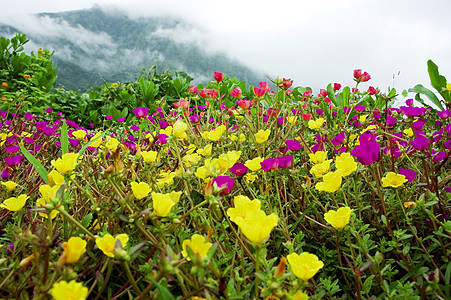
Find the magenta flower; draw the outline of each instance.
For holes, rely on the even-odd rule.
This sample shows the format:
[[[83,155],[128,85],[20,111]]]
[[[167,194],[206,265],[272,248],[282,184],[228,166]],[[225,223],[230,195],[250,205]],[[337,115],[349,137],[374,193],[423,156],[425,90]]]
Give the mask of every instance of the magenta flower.
[[[201,117],[195,113],[191,115],[189,119],[190,119],[190,122],[195,123],[199,123],[201,119]]]
[[[239,163],[235,163],[229,170],[234,174],[237,176],[240,176],[245,175],[248,169],[244,164]]]
[[[69,143],[73,146],[76,147],[80,144],[80,140],[76,139],[69,139]]]
[[[268,171],[277,169],[279,165],[279,160],[274,158],[268,158],[266,159],[260,163],[261,166],[264,171]]]
[[[8,146],[10,147],[5,147],[4,150],[9,153],[14,153],[20,150],[20,147],[16,146]]]
[[[161,129],[164,129],[169,125],[168,122],[167,122],[163,120],[159,120],[158,123],[159,121],[159,125]]]
[[[5,179],[10,177],[11,173],[11,169],[8,167],[6,167],[6,168],[2,170],[0,174],[1,178]]]
[[[104,117],[108,120],[114,119],[113,118],[113,116],[109,116],[107,115]]]
[[[426,109],[423,107],[419,108],[421,107],[405,106],[401,106],[400,108],[403,113],[408,117],[413,117],[422,116],[426,113]]]
[[[342,144],[345,137],[345,133],[343,130],[342,132],[336,135],[331,141],[332,144],[335,145],[340,145]]]
[[[35,141],[33,138],[29,137],[24,137],[24,142],[28,144],[34,143]]]
[[[362,134],[360,138],[359,137],[360,145],[358,145],[351,151],[351,155],[355,157],[359,162],[365,165],[370,165],[372,164],[378,159],[380,150],[380,144],[371,139],[372,134],[367,134],[368,137],[369,135],[369,139],[361,138],[366,134]]]
[[[23,158],[23,156],[14,156],[10,157],[5,157],[4,160],[8,166],[14,166],[20,164]]]
[[[355,106],[354,109],[355,111],[359,112],[363,112],[365,110],[365,106],[359,104]]]
[[[132,110],[136,117],[141,118],[146,117],[148,113],[148,110],[150,110],[146,107],[138,107]]]
[[[216,187],[221,188],[220,194],[223,195],[230,193],[234,185],[234,179],[228,176],[217,176],[217,177],[213,179],[212,184],[218,186]]]
[[[52,111],[52,107],[48,107],[45,111],[47,113],[51,113]]]
[[[292,162],[293,158],[294,157],[290,155],[288,156],[279,157],[277,158],[278,162],[278,167],[283,168],[289,168]]]
[[[129,127],[131,128],[130,129],[134,131],[138,131],[140,129],[138,125],[133,125]]]
[[[417,173],[416,172],[410,169],[399,168],[399,172],[400,174],[405,176],[405,177],[408,181],[409,182],[414,181],[417,175]]]
[[[422,151],[426,150],[429,146],[429,140],[423,135],[418,135],[417,138],[412,141],[409,142],[412,147],[416,150],[418,151]]]
[[[445,110],[443,111],[437,111],[438,115],[440,119],[446,119],[450,117],[451,115],[451,111],[449,110]]]
[[[302,146],[300,141],[296,140],[286,140],[286,146],[288,150],[294,151],[298,151],[298,150],[302,149],[303,146]]]
[[[159,134],[158,137],[158,143],[162,144],[166,144],[167,142],[168,135],[164,134]]]
[[[125,120],[125,118],[118,118],[117,121],[120,122],[124,122]]]
[[[437,162],[438,161],[444,161],[442,160],[446,159],[447,155],[445,151],[438,151],[438,152],[434,150],[432,150],[431,153],[433,157],[433,161]]]
[[[391,127],[395,126],[396,122],[397,122],[397,118],[391,116],[387,116],[386,122],[387,126]]]
[[[31,113],[27,112],[24,114],[24,118],[28,120],[33,120],[34,118],[34,117]]]

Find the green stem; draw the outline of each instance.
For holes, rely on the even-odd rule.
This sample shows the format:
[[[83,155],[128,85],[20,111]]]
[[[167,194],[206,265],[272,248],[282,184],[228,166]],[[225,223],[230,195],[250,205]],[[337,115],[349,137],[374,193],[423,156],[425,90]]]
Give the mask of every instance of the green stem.
[[[131,285],[137,294],[140,295],[141,293],[141,291],[138,286],[135,280],[132,275],[129,267],[128,262],[124,261],[123,260],[122,265],[124,269],[128,279]]]
[[[91,239],[95,240],[95,236],[80,223],[76,220],[66,211],[61,207],[61,206],[55,209],[59,212],[72,223],[77,227],[87,234]]]

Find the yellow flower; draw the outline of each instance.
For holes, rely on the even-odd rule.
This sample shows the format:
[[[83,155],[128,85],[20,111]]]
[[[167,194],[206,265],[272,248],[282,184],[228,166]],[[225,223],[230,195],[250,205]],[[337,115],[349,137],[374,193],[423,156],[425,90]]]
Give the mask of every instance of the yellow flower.
[[[212,245],[213,244],[209,242],[205,242],[205,238],[201,235],[197,234],[194,234],[189,241],[188,239],[187,239],[183,241],[182,245],[183,251],[181,252],[184,257],[187,257],[187,260],[191,260],[188,256],[187,247],[189,247],[195,255],[199,255],[201,259],[207,257],[207,254]]]
[[[164,134],[168,136],[172,135],[173,129],[173,127],[171,126],[167,126],[165,129],[161,130],[160,129],[160,134]]]
[[[192,154],[196,149],[197,148],[196,145],[192,144],[191,144],[187,147],[188,151],[187,149],[186,154]]]
[[[376,125],[369,125],[369,126],[361,131],[362,134],[367,131],[370,130],[375,130],[377,129]]]
[[[170,185],[172,185],[174,182],[173,177],[174,179],[176,175],[173,172],[169,171],[167,172],[162,172],[159,174],[160,178],[157,178],[157,184],[160,188],[164,186],[165,184]]]
[[[84,130],[76,130],[78,131],[73,131],[72,134],[76,139],[80,140],[84,140],[84,139],[86,135],[86,131]]]
[[[28,197],[26,194],[23,194],[17,197],[12,197],[5,200],[4,201],[0,206],[2,208],[4,208],[10,211],[17,211],[21,210],[24,206]]]
[[[14,191],[18,184],[12,181],[8,181],[6,182],[5,182],[0,183],[6,187],[8,191]]]
[[[70,300],[68,299],[77,300],[85,300],[88,295],[88,288],[83,286],[82,283],[77,282],[73,280],[69,282],[63,280],[56,283],[54,283],[50,293],[55,300]]]
[[[156,151],[143,151],[140,153],[146,163],[150,163],[148,164],[155,162],[157,159],[158,152]]]
[[[327,158],[327,152],[323,151],[318,151],[314,153],[309,153],[309,157],[311,162],[314,164],[318,164],[324,162]]]
[[[87,243],[86,241],[79,237],[71,237],[68,241],[63,243],[63,248],[64,250],[59,260],[59,264],[69,263],[70,264],[77,262],[80,258],[86,251],[86,247]]]
[[[55,185],[52,187],[49,185],[40,185],[39,188],[39,190],[43,198],[46,202],[47,202],[51,201],[49,200],[56,197],[57,192],[60,187],[61,186]]]
[[[106,148],[112,151],[115,151],[120,144],[120,143],[116,138],[108,137],[107,136]]]
[[[239,141],[242,142],[244,142],[246,140],[246,136],[242,133],[240,133],[239,137]]]
[[[318,182],[315,186],[317,190],[331,193],[335,192],[341,187],[342,181],[342,176],[340,171],[339,170],[334,172],[330,172],[323,176],[323,182]]]
[[[164,217],[166,217],[169,213],[171,209],[180,199],[182,192],[182,191],[177,192],[173,191],[172,192],[165,194],[152,192],[151,195],[152,195],[153,205],[154,210],[157,216]]]
[[[267,141],[271,132],[271,130],[270,129],[264,130],[260,129],[255,135],[256,143],[259,144],[263,143]]]
[[[308,300],[308,295],[303,292],[299,290],[292,296],[292,298],[290,299],[295,300]]]
[[[361,115],[359,118],[359,120],[362,124],[365,123],[368,116],[369,115]]]
[[[237,141],[238,139],[238,137],[234,134],[230,134],[232,135],[229,135],[230,140],[233,141]]]
[[[241,221],[245,219],[247,213],[251,211],[256,211],[260,210],[261,206],[261,202],[257,199],[255,199],[251,201],[247,196],[239,195],[234,197],[234,208],[229,208],[227,211],[227,215],[229,216],[230,220],[237,224]]]
[[[351,210],[349,207],[342,207],[337,210],[338,211],[330,210],[324,214],[324,218],[328,224],[329,223],[333,227],[336,229],[340,229],[344,228],[345,225],[348,224],[350,220]]]
[[[191,167],[193,164],[197,164],[201,159],[201,156],[197,153],[193,153],[195,154],[188,154],[183,157],[183,161],[187,167]]]
[[[242,152],[240,151],[229,151],[226,153],[224,153],[220,155],[218,159],[226,161],[226,165],[227,165],[225,172],[226,171],[230,168],[238,161],[240,157]]]
[[[96,244],[98,247],[106,256],[110,257],[114,257],[114,253],[113,252],[115,248],[116,241],[120,241],[122,248],[125,248],[129,239],[128,235],[126,234],[119,234],[114,237],[110,234],[106,234],[101,238],[96,238]]]
[[[318,118],[317,120],[310,120],[308,123],[309,128],[312,129],[318,129],[324,124],[325,120],[322,118]]]
[[[255,158],[251,160],[248,160],[245,162],[245,166],[249,168],[252,172],[255,172],[261,169],[261,162],[264,161],[264,158],[259,157],[255,157]]]
[[[447,82],[446,87],[446,89],[447,91],[451,91],[451,83]]]
[[[36,202],[36,206],[41,207],[42,207],[50,201],[47,201],[43,198],[39,198]],[[50,215],[51,219],[53,219],[57,216],[59,212],[56,210],[51,210]],[[41,217],[48,218],[48,214],[46,213],[39,212],[39,214]]]
[[[64,178],[58,171],[54,170],[52,170],[52,171],[48,173],[48,178],[50,187],[51,186],[56,185],[60,186],[61,185],[65,183]]]
[[[174,136],[178,138],[179,139],[186,139],[187,137],[187,135],[185,131],[188,129],[188,125],[179,119],[173,124],[173,130]]]
[[[244,175],[244,178],[249,181],[253,181],[257,179],[258,179],[258,175],[257,175],[253,173],[248,173]]]
[[[206,181],[208,181],[210,174],[211,176],[212,171],[210,167],[210,165],[205,164],[204,166],[198,167],[194,173],[195,176]]]
[[[347,176],[349,175],[356,170],[357,170],[357,164],[354,159],[350,154],[350,153],[345,152],[338,156],[336,158],[336,166],[335,164],[336,169],[340,170],[342,175],[343,176]]]
[[[316,164],[309,170],[310,174],[314,174],[316,178],[320,178],[329,171],[330,167],[330,163],[333,161],[330,159],[320,163]]]
[[[411,207],[415,207],[416,205],[416,203],[414,202],[409,201],[407,202],[406,202],[403,204],[405,208]]]
[[[143,182],[138,183],[136,182],[131,182],[132,191],[134,195],[135,198],[140,199],[144,198],[145,197],[150,193],[152,189],[151,188],[147,183]]]
[[[289,124],[295,124],[298,118],[297,116],[289,116],[287,119]]]
[[[412,137],[414,134],[412,128],[407,128],[409,129],[406,129],[402,132],[405,133],[408,137]]]
[[[217,127],[214,130],[208,131],[203,132],[202,135],[203,138],[212,141],[218,141],[222,136],[222,135],[226,130],[226,129],[225,125],[221,125]]]
[[[74,170],[76,166],[78,155],[78,153],[67,153],[62,156],[62,158],[58,158],[56,161],[52,159],[51,163],[57,170],[59,172],[63,174],[68,174]]]
[[[393,172],[389,172],[386,176],[382,178],[382,186],[385,187],[392,187],[396,188],[403,185],[404,183],[408,181],[405,177],[405,176],[401,174],[397,174]]]
[[[318,259],[316,255],[306,252],[302,252],[299,256],[297,253],[292,253],[287,256],[288,261],[295,276],[305,281],[311,279],[324,265],[324,263]]]
[[[197,153],[203,156],[210,156],[212,151],[212,144],[210,144],[206,145],[203,149],[199,149],[198,148]]]
[[[249,240],[254,243],[262,243],[270,234],[273,228],[277,225],[278,221],[278,217],[273,213],[267,216],[264,211],[259,209],[255,211],[247,211],[243,219],[237,219],[235,223],[237,224],[241,231],[245,236]]]
[[[100,146],[102,142],[102,138],[100,137],[102,133],[103,132],[97,132],[90,140],[90,141],[94,141],[90,144],[90,147],[96,147],[96,148]]]

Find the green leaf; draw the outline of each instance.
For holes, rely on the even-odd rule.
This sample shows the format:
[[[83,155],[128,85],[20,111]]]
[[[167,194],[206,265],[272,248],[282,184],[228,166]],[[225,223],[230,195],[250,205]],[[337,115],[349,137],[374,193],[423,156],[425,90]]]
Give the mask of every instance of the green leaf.
[[[431,102],[439,108],[439,109],[444,110],[443,105],[441,102],[434,93],[430,90],[426,88],[420,84],[419,84],[414,87],[409,89],[409,90],[407,91],[412,92],[419,94],[422,94],[428,97]]]
[[[438,66],[431,60],[428,60],[427,64],[428,68],[428,71],[431,82],[431,84],[438,92],[442,92],[443,89],[446,88],[446,79],[445,77],[440,75],[438,70]]]
[[[392,88],[391,90],[390,88],[389,94],[386,96],[389,98],[395,97],[396,93],[396,89]]]
[[[25,149],[23,145],[19,143],[19,146],[22,153],[33,166],[36,170],[40,176],[45,182],[47,185],[48,183],[48,173],[41,163],[41,162],[36,159],[27,149]]]
[[[329,98],[330,98],[332,103],[337,107],[338,105],[335,95],[335,90],[333,88],[331,82],[327,87],[327,93]]]
[[[451,277],[451,264],[448,264],[445,274],[445,289],[447,298],[450,299],[451,289],[451,285],[450,281]]]
[[[60,139],[62,151],[62,155],[63,155],[69,152],[69,148],[68,134],[68,130],[66,120],[64,120],[61,129],[61,134]]]
[[[349,86],[347,86],[343,88],[342,95],[343,103],[343,107],[348,107],[349,105],[350,94],[350,90]]]
[[[81,221],[82,226],[86,228],[88,227],[93,218],[93,214],[91,213],[90,213],[84,217]]]
[[[103,138],[105,134],[106,133],[103,133],[94,139],[92,139],[79,150],[78,155],[79,153],[78,158],[92,143],[100,138]]]
[[[175,300],[174,296],[171,294],[167,288],[167,286],[164,286],[160,284],[151,278],[148,279],[158,288],[159,292],[157,299],[162,300]]]

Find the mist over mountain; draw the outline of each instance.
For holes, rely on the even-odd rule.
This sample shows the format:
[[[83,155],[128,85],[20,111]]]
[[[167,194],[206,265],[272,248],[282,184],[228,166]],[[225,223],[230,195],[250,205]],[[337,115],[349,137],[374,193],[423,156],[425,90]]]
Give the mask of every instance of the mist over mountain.
[[[89,87],[102,85],[104,80],[108,82],[121,82],[130,81],[139,76],[143,69],[147,71],[155,64],[159,72],[168,69],[173,72],[183,71],[195,79],[195,82],[205,82],[212,79],[213,71],[219,71],[253,85],[265,79],[264,75],[226,56],[226,54],[211,51],[200,27],[188,23],[180,19],[169,17],[132,18],[117,10],[95,6],[91,9],[56,13],[44,13],[33,15],[28,19],[8,20],[0,26],[0,35],[9,38],[13,37],[16,33],[25,33],[30,40],[26,48],[26,52],[37,51],[40,47],[54,51],[53,60],[57,65],[58,80],[56,84],[63,86],[67,89],[84,90]]]

